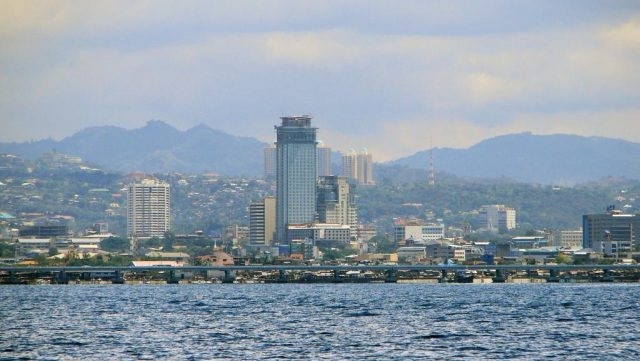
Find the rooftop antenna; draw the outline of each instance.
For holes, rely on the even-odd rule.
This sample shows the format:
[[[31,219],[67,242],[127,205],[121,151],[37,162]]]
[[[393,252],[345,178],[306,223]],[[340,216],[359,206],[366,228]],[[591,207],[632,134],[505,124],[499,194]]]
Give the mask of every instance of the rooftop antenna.
[[[433,162],[433,144],[431,139],[431,148],[429,154],[429,166],[428,181],[428,185],[431,187],[435,186],[435,174]]]

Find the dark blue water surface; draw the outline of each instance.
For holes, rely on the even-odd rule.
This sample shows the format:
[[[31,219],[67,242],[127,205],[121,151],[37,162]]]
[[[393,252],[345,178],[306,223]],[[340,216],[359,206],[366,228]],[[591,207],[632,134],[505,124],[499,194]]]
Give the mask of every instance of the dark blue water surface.
[[[465,359],[640,359],[640,288],[638,284],[575,285],[553,284],[486,284],[482,285],[372,284],[312,285],[286,284],[214,285],[130,285],[0,286],[0,359],[123,360],[174,359],[178,360],[229,359]]]

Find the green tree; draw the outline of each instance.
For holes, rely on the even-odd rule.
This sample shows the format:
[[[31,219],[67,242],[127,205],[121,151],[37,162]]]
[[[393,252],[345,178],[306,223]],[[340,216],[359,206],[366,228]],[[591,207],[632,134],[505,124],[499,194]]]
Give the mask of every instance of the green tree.
[[[58,249],[55,247],[50,247],[48,253],[48,255],[49,257],[54,256],[59,254]]]
[[[116,237],[112,236],[104,239],[100,243],[100,248],[105,251],[110,252],[128,252],[130,249],[130,241],[128,238]]]

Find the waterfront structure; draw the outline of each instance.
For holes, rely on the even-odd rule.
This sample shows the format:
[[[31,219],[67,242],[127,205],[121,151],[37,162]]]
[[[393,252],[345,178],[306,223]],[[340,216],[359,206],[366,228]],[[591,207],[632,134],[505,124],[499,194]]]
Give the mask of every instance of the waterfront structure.
[[[353,231],[353,235],[355,235],[357,223],[357,208],[355,202],[355,185],[345,177],[333,176],[323,176],[318,178],[317,189],[317,203],[318,221],[321,223],[347,225],[351,227]]]
[[[276,147],[272,145],[264,148],[264,178],[270,180],[275,179],[276,175],[277,154]]]
[[[583,248],[589,248],[602,253],[606,256],[615,257],[625,257],[629,256],[633,249],[638,247],[638,243],[637,234],[640,229],[640,214],[625,214],[622,212],[611,208],[608,213],[583,215]]]
[[[479,214],[480,228],[483,228],[489,231],[497,231],[510,230],[516,228],[516,210],[505,205],[495,204],[497,205],[485,205],[481,207]]]
[[[342,174],[343,176],[355,181],[360,185],[371,185],[375,184],[373,177],[373,159],[371,154],[365,149],[362,153],[358,153],[353,149],[348,153],[342,156]]]
[[[323,143],[319,142],[317,149],[317,176],[319,177],[324,176],[328,176],[332,175],[331,148],[327,146]]]
[[[270,245],[273,241],[275,235],[276,221],[276,199],[273,197],[267,197],[257,202],[251,202],[249,211],[250,233],[250,244],[259,244]]]
[[[276,237],[278,241],[287,241],[286,231],[288,225],[312,224],[316,218],[316,174],[317,170],[316,163],[316,136],[317,128],[311,127],[311,116],[295,116],[281,117],[281,125],[275,127],[277,134],[276,149],[277,155],[276,178]]]
[[[170,184],[152,179],[146,179],[129,185],[127,189],[127,234],[131,237],[162,237],[170,228]]]

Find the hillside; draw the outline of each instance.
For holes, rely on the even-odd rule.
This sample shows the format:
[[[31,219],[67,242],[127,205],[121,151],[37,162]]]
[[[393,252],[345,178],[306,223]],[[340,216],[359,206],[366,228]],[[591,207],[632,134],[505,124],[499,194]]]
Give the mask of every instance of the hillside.
[[[0,153],[10,153],[33,159],[54,149],[59,152],[79,156],[87,162],[98,165],[109,170],[126,172],[139,171],[154,173],[178,172],[189,173],[199,173],[207,171],[230,175],[260,176],[263,171],[262,149],[266,145],[254,138],[244,137],[237,137],[211,128],[205,125],[200,125],[185,131],[180,131],[161,121],[149,121],[144,127],[132,130],[111,126],[104,126],[87,128],[58,142],[49,139],[35,142],[0,144]]]
[[[467,149],[435,148],[433,152],[435,171],[448,173],[463,177],[492,178],[506,178],[521,182],[569,185],[609,177],[624,177],[632,179],[640,179],[640,144],[622,140],[599,137],[584,137],[572,135],[534,135],[530,133],[522,133],[497,137],[485,140]],[[425,150],[408,157],[390,162],[386,165],[406,165],[412,168],[427,169],[429,164],[429,151]]]

